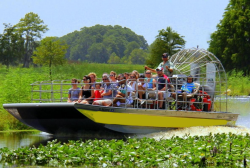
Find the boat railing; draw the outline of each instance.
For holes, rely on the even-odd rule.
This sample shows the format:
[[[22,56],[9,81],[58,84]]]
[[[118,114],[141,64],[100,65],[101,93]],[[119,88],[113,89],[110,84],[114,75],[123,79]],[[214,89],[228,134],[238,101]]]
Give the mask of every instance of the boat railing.
[[[151,88],[145,87],[145,90],[141,90],[138,88],[139,80],[144,81],[144,84],[148,85],[149,82],[143,78],[140,78],[134,81],[136,84],[136,88],[131,97],[133,99],[133,103],[131,104],[126,103],[126,99],[131,95],[126,94],[125,98],[119,98],[125,100],[125,103],[121,103],[119,107],[126,108],[132,108],[155,109],[159,109],[159,103],[162,101],[165,110],[189,110],[191,105],[199,106],[201,111],[202,111],[207,104],[210,104],[210,111],[214,110],[214,95],[217,94],[215,90],[210,91],[209,89],[210,93],[206,93],[205,90],[206,79],[200,79],[195,81],[199,81],[198,85],[201,87],[200,92],[195,93],[194,97],[199,95],[200,101],[193,101],[193,99],[186,100],[178,98],[178,96],[174,97],[171,95],[175,94],[178,95],[178,91],[183,83],[179,82],[177,77],[169,77],[171,83],[167,82],[163,83],[155,82],[156,88],[157,89],[153,90]],[[31,84],[31,92],[32,92],[31,96],[32,102],[67,102],[68,98],[68,92],[71,85],[71,80],[54,80],[52,81],[45,81],[35,82]],[[164,84],[168,88],[163,91],[158,90],[158,85]],[[158,93],[162,91],[165,96],[164,99],[159,99]],[[146,95],[143,99],[139,99],[139,93],[142,92]],[[209,95],[210,99],[209,101],[204,101],[204,97],[206,97],[205,93]],[[159,77],[153,77],[154,81],[158,81]],[[125,85],[128,85],[131,80],[126,80]],[[78,85],[79,87],[85,84],[81,81]],[[181,103],[182,107],[183,108],[179,109],[178,107]],[[118,90],[118,87],[113,87],[117,90]],[[97,81],[101,81],[101,79],[97,79]],[[93,85],[96,83],[88,83]],[[112,95],[113,99],[116,95]],[[102,86],[105,83],[101,82]],[[112,94],[116,93],[112,91]]]

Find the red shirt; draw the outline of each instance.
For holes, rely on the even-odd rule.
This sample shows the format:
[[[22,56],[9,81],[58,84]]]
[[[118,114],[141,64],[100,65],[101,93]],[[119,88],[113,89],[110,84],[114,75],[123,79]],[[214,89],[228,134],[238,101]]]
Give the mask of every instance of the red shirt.
[[[95,90],[94,93],[95,97],[94,101],[99,100],[102,98],[101,95],[100,91],[99,90]]]

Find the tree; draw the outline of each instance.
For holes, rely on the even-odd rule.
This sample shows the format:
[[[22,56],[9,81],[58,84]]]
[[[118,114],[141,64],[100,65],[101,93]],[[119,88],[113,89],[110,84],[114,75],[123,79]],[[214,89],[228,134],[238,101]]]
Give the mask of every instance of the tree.
[[[51,69],[52,65],[62,65],[66,62],[65,55],[67,51],[68,46],[66,43],[59,40],[55,40],[58,38],[54,37],[47,37],[41,40],[41,45],[38,47],[36,49],[33,54],[32,59],[33,59],[33,63],[42,65],[46,65],[49,66],[49,72],[51,80],[52,80],[52,71]]]
[[[109,64],[116,64],[120,63],[120,58],[113,52],[110,57],[108,61]]]
[[[163,29],[159,31],[159,33],[156,37],[155,41],[151,44],[150,49],[150,57],[147,61],[147,64],[152,67],[156,66],[157,65],[162,61],[161,59],[161,55],[166,52],[172,55],[184,48],[185,44],[184,36],[182,36],[173,30],[172,29],[171,27],[167,27],[166,30]]]
[[[208,42],[209,46],[208,50],[214,54],[220,59],[226,70],[230,71],[234,69],[237,71],[243,70],[244,75],[250,75],[250,64],[249,66],[250,58],[250,0],[230,0],[230,1],[223,14],[223,18],[217,26],[217,30],[211,34],[211,40]]]
[[[125,49],[124,54],[126,56],[129,56],[134,49],[139,49],[140,47],[138,43],[134,41],[130,42],[129,42],[126,47],[126,51]]]
[[[109,54],[108,56],[107,51],[105,47],[102,43],[94,43],[88,50],[89,55],[87,55],[88,60],[92,62],[105,63],[108,61],[109,57]]]
[[[144,51],[145,50],[139,49],[134,49],[131,53],[129,57],[129,62],[131,62],[133,64],[145,64],[146,59],[148,55],[149,54]]]
[[[92,62],[99,62],[104,63],[108,62],[110,55],[114,52],[121,60],[124,56],[128,57],[134,48],[140,48],[147,51],[148,45],[146,41],[143,36],[140,36],[136,34],[131,30],[129,28],[123,27],[117,25],[113,26],[110,25],[106,26],[100,25],[96,25],[91,27],[84,27],[79,31],[75,31],[64,36],[59,38],[66,41],[70,46],[66,55],[66,58],[73,60],[82,60]],[[131,47],[128,50],[127,47]]]
[[[47,25],[44,25],[43,22],[38,15],[32,12],[25,14],[25,17],[20,19],[19,23],[15,25],[15,26],[19,32],[23,35],[25,42],[25,52],[23,60],[23,67],[29,67],[30,59],[36,47],[38,46],[36,41],[38,37],[40,40],[42,35],[41,33],[45,33],[48,30]]]
[[[6,65],[8,69],[10,65],[14,65],[18,64],[21,57],[21,55],[23,52],[23,40],[20,34],[19,34],[15,31],[15,27],[9,24],[4,24],[5,28],[3,33],[4,34],[0,35],[0,62],[5,65]]]

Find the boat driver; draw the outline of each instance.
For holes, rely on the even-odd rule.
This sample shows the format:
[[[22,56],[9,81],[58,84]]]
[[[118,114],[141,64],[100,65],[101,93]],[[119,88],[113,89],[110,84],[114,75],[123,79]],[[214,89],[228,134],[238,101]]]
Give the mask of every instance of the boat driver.
[[[158,66],[158,68],[163,68],[163,72],[166,76],[171,77],[172,77],[174,68],[173,64],[169,61],[169,54],[167,53],[163,53],[162,55],[162,59],[163,63],[162,61]],[[150,70],[152,72],[156,73],[156,69],[149,68],[148,66],[145,66],[145,70]]]

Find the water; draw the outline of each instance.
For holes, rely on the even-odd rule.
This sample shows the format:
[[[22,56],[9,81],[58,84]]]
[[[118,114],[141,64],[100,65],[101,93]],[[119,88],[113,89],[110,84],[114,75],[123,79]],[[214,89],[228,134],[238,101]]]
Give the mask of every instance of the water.
[[[157,139],[166,138],[170,138],[173,136],[184,136],[185,134],[196,135],[207,135],[211,132],[215,134],[216,133],[226,133],[230,132],[238,134],[250,133],[250,97],[236,97],[232,98],[229,98],[228,103],[228,111],[241,114],[240,115],[236,124],[238,126],[234,127],[213,126],[209,127],[195,127],[179,129],[156,133],[141,135],[137,135],[137,137],[148,137]],[[10,149],[16,149],[23,146],[39,146],[40,143],[46,145],[47,141],[50,141],[54,139],[57,139],[62,142],[66,142],[69,140],[77,140],[77,138],[72,139],[66,138],[62,138],[54,137],[49,134],[41,132],[9,132],[7,133],[0,133],[0,148],[7,147]]]
[[[22,147],[29,146],[33,146],[33,145],[37,146],[41,143],[45,142],[53,137],[52,136],[52,135],[46,133],[35,131],[34,132],[30,131],[26,131],[24,132],[6,132],[0,133],[0,148],[7,147],[10,149],[16,149]]]

